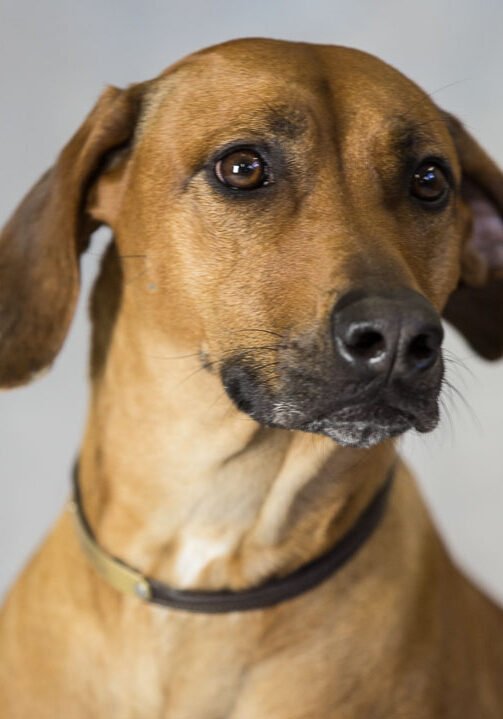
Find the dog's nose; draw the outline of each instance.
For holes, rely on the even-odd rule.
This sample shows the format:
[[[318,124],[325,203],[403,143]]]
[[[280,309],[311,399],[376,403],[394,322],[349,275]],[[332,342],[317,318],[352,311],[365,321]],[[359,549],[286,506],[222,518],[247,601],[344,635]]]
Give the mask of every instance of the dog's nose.
[[[401,288],[387,291],[353,291],[343,296],[335,305],[332,315],[332,328],[336,354],[348,369],[359,375],[388,375],[393,378],[408,377],[425,372],[436,364],[443,337],[443,331],[438,314],[426,298],[413,290]]]

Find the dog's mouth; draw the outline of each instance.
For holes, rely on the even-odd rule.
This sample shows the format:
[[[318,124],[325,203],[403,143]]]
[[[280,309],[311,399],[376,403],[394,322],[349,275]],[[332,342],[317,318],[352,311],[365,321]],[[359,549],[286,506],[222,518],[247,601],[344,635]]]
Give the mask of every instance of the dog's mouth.
[[[438,400],[443,376],[443,362],[440,354],[435,366],[422,381],[411,384],[405,383],[375,381],[367,383],[351,383],[334,380],[330,381],[284,370],[280,390],[273,391],[267,381],[261,380],[258,372],[250,363],[230,362],[222,368],[221,377],[225,390],[237,407],[264,426],[309,432],[326,435],[342,446],[370,447],[388,439],[396,437],[411,429],[424,433],[433,430],[439,422]]]
[[[414,429],[420,432],[428,432],[435,428],[439,420],[438,402],[433,402],[426,412],[413,408],[407,409],[376,401],[367,406],[351,405],[330,415],[309,421],[300,429],[316,433],[324,434],[343,446],[369,447],[387,439],[399,436],[410,429]]]
[[[335,304],[324,327],[313,328],[302,333],[284,332],[277,348],[266,348],[273,356],[260,363],[255,355],[235,354],[221,367],[221,378],[227,393],[238,407],[263,425],[324,434],[343,445],[367,447],[400,435],[412,428],[420,432],[430,431],[437,425],[439,417],[438,401],[443,375],[442,341],[443,331],[438,313],[424,296],[409,288],[389,287],[376,290],[352,290],[342,295]]]

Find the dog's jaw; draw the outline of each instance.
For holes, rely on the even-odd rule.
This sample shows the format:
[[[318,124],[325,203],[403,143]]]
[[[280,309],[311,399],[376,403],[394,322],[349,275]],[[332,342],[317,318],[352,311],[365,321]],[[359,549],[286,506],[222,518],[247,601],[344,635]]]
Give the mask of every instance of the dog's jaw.
[[[443,372],[443,362],[440,356],[433,376],[419,388],[411,392],[407,388],[363,385],[354,398],[348,396],[343,387],[338,388],[335,381],[312,377],[309,382],[299,383],[298,374],[294,372],[295,382],[287,370],[283,372],[282,390],[276,393],[264,382],[259,379],[259,373],[250,366],[232,362],[224,366],[221,374],[223,386],[237,408],[265,426],[290,430],[298,430],[327,436],[341,446],[367,448],[401,435],[411,429],[423,433],[431,431],[437,426],[439,419],[439,395],[441,388]]]
[[[387,422],[373,418],[369,421],[359,420],[346,421],[337,417],[329,417],[318,420],[314,420],[306,424],[305,430],[326,435],[342,446],[364,448],[369,448],[386,440],[398,437],[411,429],[415,429],[421,432],[427,432],[433,430],[438,424],[438,410],[432,412],[432,416],[426,422],[419,422],[414,416],[406,414],[394,408],[388,408],[389,418]]]

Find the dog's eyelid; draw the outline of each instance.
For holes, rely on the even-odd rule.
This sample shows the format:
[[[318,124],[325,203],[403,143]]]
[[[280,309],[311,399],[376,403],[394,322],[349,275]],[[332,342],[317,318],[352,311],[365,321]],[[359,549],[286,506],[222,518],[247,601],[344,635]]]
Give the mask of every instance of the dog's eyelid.
[[[205,164],[214,164],[232,152],[247,151],[255,152],[263,158],[268,163],[272,150],[270,143],[263,138],[245,138],[230,141],[222,145],[217,149],[213,150],[208,156]]]
[[[443,173],[452,191],[457,189],[457,182],[451,164],[447,158],[438,154],[428,153],[420,158],[416,158],[413,171],[415,172],[423,166],[430,164],[438,167]]]

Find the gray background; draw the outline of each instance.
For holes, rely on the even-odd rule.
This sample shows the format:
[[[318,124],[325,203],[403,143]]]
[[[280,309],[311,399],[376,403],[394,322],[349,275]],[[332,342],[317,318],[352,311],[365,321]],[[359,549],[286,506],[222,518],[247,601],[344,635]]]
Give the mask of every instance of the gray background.
[[[54,159],[57,152],[81,122],[105,84],[123,85],[151,77],[176,59],[203,46],[238,36],[265,36],[353,46],[373,52],[402,70],[430,93],[439,104],[458,115],[498,161],[503,165],[503,5],[500,1],[397,0],[278,0],[246,2],[239,0],[189,0],[185,2],[114,0],[0,0],[0,222],[4,221],[24,193]],[[402,443],[443,534],[458,562],[483,586],[503,603],[503,489],[502,474],[503,443],[501,401],[503,386],[503,364],[490,365],[478,360],[451,330],[447,345],[463,364],[449,366],[449,376],[464,397],[448,396],[442,424],[432,435],[406,438]],[[51,373],[30,387],[0,394],[0,594],[12,579],[58,513],[68,493],[70,468],[78,446],[85,415],[88,330],[86,311],[87,296],[106,234],[102,232],[83,261],[83,288],[78,313],[67,342]]]

